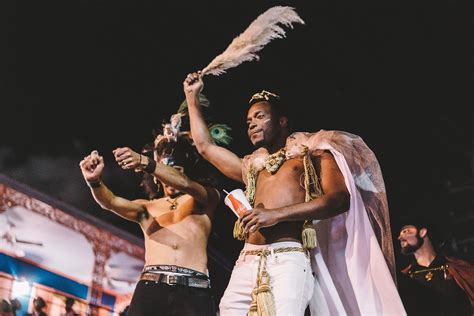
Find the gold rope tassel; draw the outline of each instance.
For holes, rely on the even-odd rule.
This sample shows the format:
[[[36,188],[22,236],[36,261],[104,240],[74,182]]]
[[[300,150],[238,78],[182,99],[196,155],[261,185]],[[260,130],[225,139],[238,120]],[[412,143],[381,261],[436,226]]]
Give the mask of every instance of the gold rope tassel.
[[[258,288],[254,288],[251,294],[252,300],[247,316],[258,316],[257,298],[257,293],[256,295],[257,289]]]
[[[257,289],[257,295],[256,293],[257,303],[257,310],[259,316],[271,316],[275,315],[275,309],[273,293],[272,294],[271,288],[269,284],[270,278],[267,272],[263,271],[261,277],[260,284]]]
[[[257,283],[256,287],[252,290],[252,301],[247,316],[275,316],[275,307],[273,294],[271,290],[270,283],[270,277],[266,269],[266,262],[267,256],[265,253],[261,253],[260,256],[258,269],[257,276]],[[262,260],[263,262],[263,268],[261,272],[261,270]]]
[[[251,205],[253,206],[255,198],[256,183],[257,173],[254,167],[252,166],[251,165],[247,174],[247,181],[246,192],[245,190],[246,197],[250,204]]]
[[[244,240],[246,239],[246,235],[241,221],[240,222],[240,218],[238,218],[235,223],[234,226],[233,233],[233,237],[238,240]]]
[[[255,197],[256,180],[257,174],[254,169],[252,165],[247,174],[247,184],[245,193],[246,197],[250,204],[251,205],[253,205]],[[245,240],[247,236],[247,234],[245,234],[244,229],[241,222],[239,217],[239,219],[237,219],[234,225],[233,233],[233,237],[238,240]]]
[[[307,249],[312,249],[317,247],[317,240],[316,231],[314,227],[310,221],[305,221],[303,225],[302,235],[302,239],[303,247]]]
[[[317,197],[321,196],[323,193],[316,171],[312,162],[309,152],[308,147],[304,146],[304,156],[303,160],[304,168],[304,185],[306,194],[305,197],[305,202],[308,202]],[[310,221],[306,220],[303,225],[302,236],[303,247],[307,249],[314,249],[317,245],[317,240],[316,231],[314,227]]]

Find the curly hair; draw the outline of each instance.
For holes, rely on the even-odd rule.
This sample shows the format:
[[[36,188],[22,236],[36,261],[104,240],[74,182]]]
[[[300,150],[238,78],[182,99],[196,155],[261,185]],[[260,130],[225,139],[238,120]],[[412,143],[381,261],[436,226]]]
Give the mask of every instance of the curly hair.
[[[215,169],[205,160],[200,156],[195,146],[190,141],[190,139],[181,137],[175,142],[166,142],[165,146],[160,146],[159,151],[157,154],[159,158],[169,158],[161,160],[166,160],[166,164],[170,166],[180,166],[184,168],[184,172],[190,179],[199,183],[205,186],[213,187],[217,185],[217,179]],[[147,194],[149,199],[155,199],[164,195],[160,184],[155,182],[153,176],[147,173],[144,173],[141,185]],[[153,144],[146,144],[141,152],[146,155],[151,159],[154,159],[153,154],[156,150]]]

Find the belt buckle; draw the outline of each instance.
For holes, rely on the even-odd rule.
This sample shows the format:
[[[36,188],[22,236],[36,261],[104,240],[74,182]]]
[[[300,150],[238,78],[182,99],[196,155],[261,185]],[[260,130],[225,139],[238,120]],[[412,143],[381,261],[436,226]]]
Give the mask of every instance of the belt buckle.
[[[174,285],[178,284],[178,276],[176,275],[167,274],[166,277],[166,283],[169,285]]]

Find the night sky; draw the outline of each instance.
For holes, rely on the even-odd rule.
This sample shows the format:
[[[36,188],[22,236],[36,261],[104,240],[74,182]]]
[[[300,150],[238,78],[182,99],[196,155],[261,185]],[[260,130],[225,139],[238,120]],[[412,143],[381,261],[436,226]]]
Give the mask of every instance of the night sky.
[[[473,181],[472,40],[472,18],[459,1],[451,0],[438,7],[415,1],[408,5],[400,2],[316,1],[96,1],[2,1],[0,11],[5,15],[6,27],[2,28],[1,88],[0,171],[12,178],[140,236],[139,227],[101,209],[93,201],[80,173],[78,162],[93,149],[97,149],[106,159],[105,182],[116,194],[133,199],[143,197],[143,191],[138,187],[140,175],[121,170],[115,163],[111,151],[118,146],[128,146],[136,150],[152,140],[151,129],[169,118],[183,100],[182,81],[189,72],[202,69],[260,14],[276,4],[293,6],[306,23],[287,30],[287,38],[273,41],[260,52],[261,61],[244,64],[219,77],[206,76],[204,90],[215,113],[215,120],[232,126],[234,141],[230,147],[241,156],[253,150],[244,129],[248,98],[255,92],[265,89],[278,93],[290,108],[294,128],[301,131],[344,130],[361,136],[378,157],[384,175],[393,225],[399,225],[402,217],[414,213],[427,214],[452,231],[458,241],[474,237],[466,225],[472,226],[473,209],[472,192]],[[231,240],[233,216],[223,205],[210,242],[231,260],[242,243]],[[226,180],[221,187],[233,190],[238,184]],[[471,215],[471,224],[461,220]],[[468,186],[466,191],[456,189]]]

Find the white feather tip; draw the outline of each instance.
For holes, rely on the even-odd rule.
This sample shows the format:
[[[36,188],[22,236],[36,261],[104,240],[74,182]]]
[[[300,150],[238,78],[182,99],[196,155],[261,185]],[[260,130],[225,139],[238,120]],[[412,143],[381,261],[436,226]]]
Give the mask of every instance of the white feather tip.
[[[203,74],[219,75],[226,72],[226,70],[237,66],[246,61],[258,60],[259,56],[255,53],[260,50],[273,39],[285,37],[285,31],[279,24],[293,29],[293,23],[305,24],[301,18],[292,7],[284,6],[276,6],[269,9],[259,16],[248,26],[246,30],[234,39],[224,52],[213,59],[209,65],[202,70]]]

